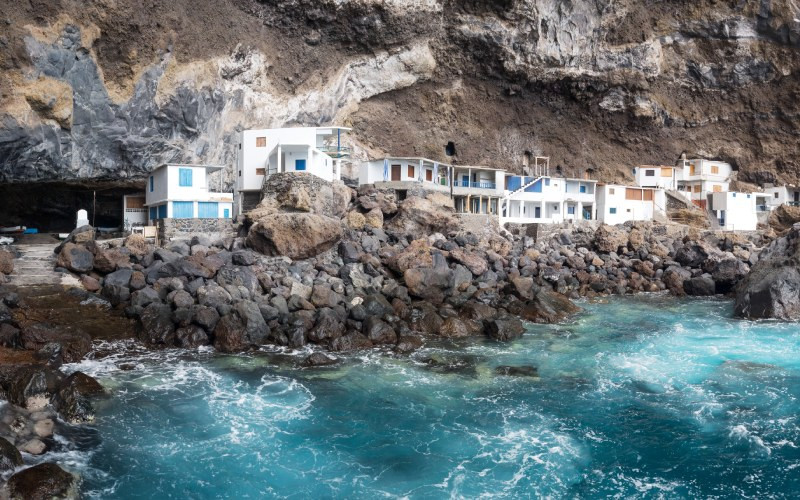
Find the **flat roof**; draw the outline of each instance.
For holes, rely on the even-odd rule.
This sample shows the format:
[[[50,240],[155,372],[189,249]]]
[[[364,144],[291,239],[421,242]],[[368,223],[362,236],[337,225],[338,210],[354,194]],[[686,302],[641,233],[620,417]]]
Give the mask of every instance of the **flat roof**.
[[[196,165],[192,164],[170,163],[162,164],[152,170],[154,171],[166,167],[183,167],[202,168],[208,170],[214,171],[221,170],[226,167],[222,165]]]
[[[498,171],[506,171],[502,169],[485,166],[471,165],[455,165],[444,162],[433,160],[423,157],[404,157],[388,156],[368,160],[369,162],[378,161],[389,160],[412,161],[421,161],[431,163],[437,163],[438,165],[462,169],[476,169]]]

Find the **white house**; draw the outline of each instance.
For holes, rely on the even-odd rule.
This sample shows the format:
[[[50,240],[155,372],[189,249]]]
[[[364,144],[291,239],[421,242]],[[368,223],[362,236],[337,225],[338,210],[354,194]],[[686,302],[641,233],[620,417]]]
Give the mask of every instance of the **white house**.
[[[644,187],[659,188],[667,190],[678,190],[678,181],[683,180],[683,168],[669,166],[642,165],[634,168],[635,182],[637,186]]]
[[[767,196],[767,208],[771,210],[782,204],[786,204],[796,206],[800,206],[800,187],[796,187],[791,185],[775,186],[768,183],[763,190]]]
[[[610,225],[620,224],[629,221],[651,220],[666,217],[666,199],[665,190],[658,188],[648,188],[610,184],[602,184],[597,186],[597,220]]]
[[[242,131],[237,150],[237,161],[235,193],[237,215],[256,205],[260,200],[260,193],[265,176],[279,172],[306,172],[317,176],[328,181],[341,180],[341,159],[350,155],[350,149],[342,144],[342,135],[352,129],[342,127],[333,126],[329,127],[304,127],[246,130]]]
[[[387,157],[361,163],[359,174],[359,184],[374,184],[379,187],[391,188],[401,192],[416,187],[439,191],[452,195],[456,211],[462,213],[487,214],[497,214],[504,192],[505,171],[484,166],[457,166],[419,157]]]
[[[505,180],[505,194],[500,224],[511,223],[558,223],[570,220],[594,220],[596,180],[556,177],[545,175],[531,177],[508,174]]]
[[[756,230],[757,224],[756,202],[757,194],[753,193],[729,192],[719,192],[710,194],[710,209],[716,216],[721,229],[731,231],[752,231]]]
[[[158,219],[171,218],[231,218],[233,213],[233,194],[216,191],[209,181],[209,175],[225,168],[220,166],[208,166],[168,164],[159,167],[152,171],[148,179],[146,188],[145,205],[148,209],[148,218],[151,222]]]

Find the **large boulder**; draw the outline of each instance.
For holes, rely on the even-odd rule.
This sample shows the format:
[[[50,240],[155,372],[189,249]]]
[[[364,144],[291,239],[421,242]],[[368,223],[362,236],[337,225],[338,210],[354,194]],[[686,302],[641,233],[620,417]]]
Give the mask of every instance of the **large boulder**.
[[[754,319],[771,318],[795,321],[800,320],[800,224],[795,224],[787,235],[776,240],[761,252],[759,260],[752,268],[749,274],[737,285],[736,292],[735,312],[737,316]]]
[[[684,281],[683,288],[686,294],[692,296],[710,296],[716,294],[716,286],[714,281],[709,275],[705,274],[701,276],[697,276]]]
[[[94,410],[90,398],[103,395],[105,392],[101,385],[93,378],[81,372],[74,372],[62,382],[53,398],[52,403],[63,419],[73,424],[91,423],[95,417]]]
[[[243,351],[251,347],[255,347],[265,343],[270,334],[270,330],[256,304],[249,301],[241,301],[235,305],[231,313],[221,318],[216,325],[214,331],[214,346],[218,351],[227,353]]]
[[[54,343],[61,346],[61,351],[64,361],[69,363],[80,361],[91,349],[91,336],[85,332],[78,330],[71,330],[64,327],[47,324],[31,324],[23,327],[19,335],[19,341],[22,348],[29,350],[38,351],[48,344]]]
[[[614,253],[619,252],[620,248],[624,248],[627,247],[629,239],[627,234],[621,230],[611,226],[603,225],[595,232],[593,242],[595,249],[601,253]]]
[[[124,268],[130,266],[130,261],[131,251],[125,247],[117,247],[108,249],[98,248],[96,249],[94,257],[94,267],[98,272],[105,273],[111,273],[118,269]]]
[[[18,449],[14,445],[4,438],[0,437],[0,475],[11,471],[23,464],[23,459]]]
[[[57,262],[57,266],[64,268],[76,273],[88,273],[94,268],[94,255],[84,247],[73,243],[66,243],[58,254]]]
[[[525,330],[523,324],[519,319],[511,317],[511,318],[491,320],[486,322],[486,326],[485,330],[487,335],[494,340],[503,341],[509,341],[521,337]]]
[[[32,411],[44,408],[58,389],[63,377],[61,373],[47,366],[27,365],[0,365],[0,397],[18,406],[24,407]]]
[[[247,239],[247,245],[265,255],[276,256],[286,256],[295,260],[310,258],[328,250],[338,243],[343,233],[342,226],[339,220],[327,216],[308,213],[279,213],[259,219],[250,229]]]
[[[94,241],[95,232],[93,227],[89,225],[84,225],[73,230],[54,250],[54,254],[60,254],[64,247],[68,244],[82,244]]]
[[[152,302],[143,310],[140,316],[140,328],[138,334],[139,339],[143,342],[150,345],[169,347],[175,345],[175,325],[172,320],[172,308],[168,305],[157,302]]]
[[[525,320],[537,323],[556,323],[563,320],[569,316],[580,311],[580,308],[574,304],[565,296],[554,291],[548,287],[540,287],[532,294],[533,298],[522,309],[520,314]]]
[[[385,223],[387,230],[399,235],[419,236],[439,232],[446,233],[458,227],[458,221],[454,216],[454,210],[439,203],[435,193],[424,196],[409,196],[399,204],[397,213],[392,219]]]
[[[7,485],[9,497],[14,500],[18,499],[33,500],[66,499],[79,498],[78,485],[78,478],[57,465],[53,463],[42,463],[23,470],[11,476]]]
[[[340,219],[344,216],[352,196],[351,189],[341,183],[335,182],[328,182],[312,174],[293,172],[271,174],[266,180],[262,189],[262,199],[259,205],[248,216],[255,221],[269,214],[291,212],[306,212]]]

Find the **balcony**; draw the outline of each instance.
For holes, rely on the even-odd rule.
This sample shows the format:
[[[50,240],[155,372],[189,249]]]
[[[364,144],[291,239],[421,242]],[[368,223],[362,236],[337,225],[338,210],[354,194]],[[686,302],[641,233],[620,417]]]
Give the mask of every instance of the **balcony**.
[[[473,188],[495,190],[496,188],[496,183],[492,182],[470,182],[462,180],[456,180],[454,183],[454,187],[458,187]]]
[[[316,147],[318,150],[324,153],[333,158],[338,158],[349,157],[351,154],[351,148],[347,146],[340,146],[332,145],[330,146],[324,145]]]

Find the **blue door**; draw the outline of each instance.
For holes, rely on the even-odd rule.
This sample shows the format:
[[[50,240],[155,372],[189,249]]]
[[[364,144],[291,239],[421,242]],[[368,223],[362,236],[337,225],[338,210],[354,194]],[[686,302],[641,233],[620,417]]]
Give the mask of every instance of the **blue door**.
[[[198,218],[218,218],[218,202],[198,202]]]
[[[150,207],[149,210],[149,219],[152,220],[156,220],[157,216],[157,208],[155,207]]]
[[[306,169],[306,160],[304,159],[296,159],[295,162],[295,170],[298,171],[305,171]]]
[[[158,206],[158,218],[161,219],[167,218],[167,205],[166,204]]]
[[[462,187],[469,187],[469,176],[467,175],[463,175],[462,178]]]
[[[230,218],[230,210],[226,208],[225,210],[224,208],[224,218]]]
[[[193,202],[182,202],[174,201],[173,204],[173,218],[194,218]]]
[[[541,218],[541,207],[537,207],[539,206],[535,207],[535,218]]]

